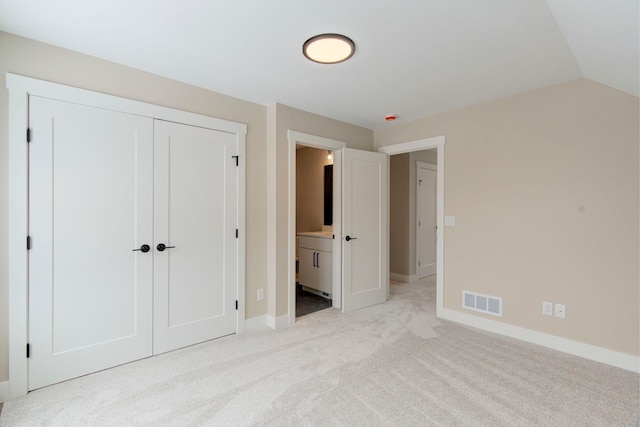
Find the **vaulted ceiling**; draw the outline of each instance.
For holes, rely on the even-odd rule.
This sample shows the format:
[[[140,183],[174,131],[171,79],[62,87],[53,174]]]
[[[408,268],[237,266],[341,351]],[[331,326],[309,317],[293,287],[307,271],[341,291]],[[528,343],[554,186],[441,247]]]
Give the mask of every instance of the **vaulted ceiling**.
[[[459,108],[584,76],[634,95],[639,96],[639,44],[640,0],[389,0],[332,0],[312,1],[290,0],[64,0],[0,0],[0,30],[88,54],[260,104],[280,103],[373,129],[385,126],[384,116],[393,112],[403,121]],[[311,36],[327,32],[345,34],[356,42],[356,53],[348,62],[332,65],[312,63],[301,54],[302,44]]]

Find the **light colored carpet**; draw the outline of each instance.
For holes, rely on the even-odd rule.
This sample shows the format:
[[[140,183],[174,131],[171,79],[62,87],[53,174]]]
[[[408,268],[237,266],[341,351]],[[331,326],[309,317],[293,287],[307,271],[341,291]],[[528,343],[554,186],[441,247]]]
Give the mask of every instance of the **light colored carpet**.
[[[385,304],[345,314],[329,309],[300,318],[295,326],[281,331],[261,331],[228,337],[122,366],[35,391],[25,397],[5,403],[0,419],[1,426],[28,426],[41,425],[74,426],[178,425],[359,426],[391,425],[400,426],[450,425],[521,426],[622,426],[637,425],[639,418],[639,375],[510,339],[474,330],[435,318],[435,282],[427,280],[416,284],[392,286],[392,299]]]

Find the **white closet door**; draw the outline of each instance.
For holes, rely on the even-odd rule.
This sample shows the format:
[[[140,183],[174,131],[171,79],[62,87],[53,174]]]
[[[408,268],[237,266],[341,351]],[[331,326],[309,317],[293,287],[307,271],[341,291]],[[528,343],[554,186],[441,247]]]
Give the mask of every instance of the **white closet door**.
[[[233,156],[237,154],[237,137],[233,134],[168,122],[155,121],[155,185],[154,248],[155,254],[154,277],[154,354],[160,353],[234,333],[236,328],[237,260],[237,165]],[[156,247],[160,244],[170,247],[161,252]]]
[[[153,138],[153,120],[142,117],[32,96],[29,108],[31,139],[29,146],[29,226],[32,246],[29,252],[29,390],[149,356],[152,351],[152,252],[131,251],[145,244],[152,244]]]

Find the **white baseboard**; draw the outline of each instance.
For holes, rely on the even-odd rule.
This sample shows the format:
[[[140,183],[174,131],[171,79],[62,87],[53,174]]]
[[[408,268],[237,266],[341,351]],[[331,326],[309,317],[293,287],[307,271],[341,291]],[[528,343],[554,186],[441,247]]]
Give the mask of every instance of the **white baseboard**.
[[[245,329],[247,332],[265,329],[268,329],[269,327],[267,323],[267,315],[264,315],[246,319],[245,324]]]
[[[416,281],[417,281],[417,275],[406,275],[390,272],[389,276],[391,280],[404,283],[412,283]]]
[[[635,372],[640,374],[640,357],[635,356],[591,345],[512,325],[498,321],[468,314],[445,308],[439,313],[439,317],[479,329],[502,335],[549,348],[580,357]]]
[[[8,400],[9,400],[9,382],[7,381],[3,381],[5,382],[0,382],[0,402],[4,402]]]
[[[287,315],[283,315],[276,318],[275,316],[267,315],[267,324],[271,329],[278,330],[286,328],[289,326],[289,316]]]

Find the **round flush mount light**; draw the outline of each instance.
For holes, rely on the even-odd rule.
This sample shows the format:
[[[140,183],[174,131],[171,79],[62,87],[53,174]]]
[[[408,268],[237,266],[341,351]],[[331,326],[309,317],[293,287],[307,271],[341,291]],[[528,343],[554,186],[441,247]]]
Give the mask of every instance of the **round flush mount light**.
[[[343,35],[337,34],[322,34],[309,38],[303,45],[303,53],[305,57],[312,61],[323,64],[333,64],[345,61],[352,57],[355,51],[355,44],[351,39]]]

